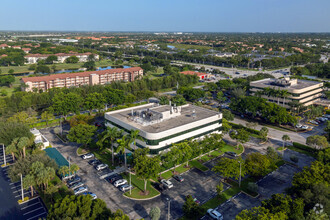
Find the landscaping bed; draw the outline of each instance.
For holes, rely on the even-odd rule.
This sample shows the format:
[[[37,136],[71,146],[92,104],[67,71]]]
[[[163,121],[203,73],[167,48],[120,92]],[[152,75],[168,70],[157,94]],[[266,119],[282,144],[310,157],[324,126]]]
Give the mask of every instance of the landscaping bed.
[[[150,181],[148,179],[147,185],[147,189],[148,193],[146,196],[144,193],[144,182],[143,180],[138,178],[136,175],[132,174],[131,175],[131,183],[134,187],[131,191],[132,194],[130,194],[130,191],[125,192],[124,195],[130,198],[139,199],[147,199],[152,198],[161,194],[159,192],[152,186]],[[128,185],[130,180],[129,173],[122,174],[122,176],[128,181]]]

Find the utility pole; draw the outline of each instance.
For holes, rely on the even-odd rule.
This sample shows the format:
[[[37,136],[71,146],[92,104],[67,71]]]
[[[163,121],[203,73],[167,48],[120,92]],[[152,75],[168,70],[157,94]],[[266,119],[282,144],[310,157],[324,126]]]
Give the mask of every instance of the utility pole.
[[[23,188],[23,183],[22,174],[20,174],[21,182],[21,191],[22,201],[24,201],[24,197]]]
[[[6,167],[6,157],[4,145],[2,142],[3,153],[4,159],[4,163]]]
[[[240,165],[240,170],[239,183],[239,188],[241,184],[241,161],[238,161]]]
[[[168,218],[166,219],[170,220],[170,199],[168,198],[165,199],[168,201]]]

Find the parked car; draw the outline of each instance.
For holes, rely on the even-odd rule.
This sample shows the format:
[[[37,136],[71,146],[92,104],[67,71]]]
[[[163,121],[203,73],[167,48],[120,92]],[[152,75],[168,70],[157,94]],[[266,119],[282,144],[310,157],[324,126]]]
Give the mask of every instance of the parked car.
[[[199,205],[200,203],[200,202],[196,197],[191,195],[191,196],[193,199],[195,203]]]
[[[225,152],[226,154],[233,157],[237,157],[237,154],[234,152]]]
[[[87,186],[83,186],[81,187],[80,187],[74,190],[74,193],[75,195],[85,192],[89,191],[88,190]]]
[[[319,123],[314,120],[310,120],[309,122],[313,124],[314,124],[318,125]]]
[[[124,192],[125,192],[133,188],[133,186],[131,185],[125,184],[121,186],[120,185],[119,189]]]
[[[81,181],[81,178],[79,176],[75,176],[74,178],[68,181],[67,180],[67,185],[70,186]]]
[[[100,163],[102,162],[97,159],[93,159],[88,162],[90,165],[97,165],[102,164]]]
[[[100,165],[96,165],[95,168],[95,169],[99,171],[104,169],[108,168],[108,165],[106,164],[98,164]]]
[[[97,199],[97,198],[96,194],[95,194],[91,192],[85,192],[81,194],[84,195],[91,195],[92,199],[92,200]]]
[[[115,187],[119,187],[119,186],[127,184],[127,180],[125,179],[121,179],[116,181],[115,180],[114,185]]]
[[[97,122],[95,124],[96,127],[102,127],[101,123]]]
[[[69,188],[73,190],[74,190],[85,185],[83,184],[85,183],[79,182],[77,183],[76,183],[70,186]]]
[[[297,124],[296,127],[297,128],[301,128],[303,126],[301,124]]]
[[[122,179],[122,177],[121,176],[117,176],[112,178],[108,181],[111,183],[112,183],[116,182],[118,180]]]
[[[220,213],[214,209],[208,209],[207,212],[212,219],[221,220],[223,220],[223,216],[220,214],[222,213]]]
[[[83,155],[82,158],[85,159],[93,158],[94,156],[94,154],[93,153],[90,153]]]
[[[172,189],[173,185],[169,180],[162,179],[161,181],[162,185],[163,183],[165,187],[170,189],[171,187]]]
[[[302,127],[301,125],[301,129],[305,129],[305,130],[309,128],[307,125],[303,125]]]
[[[174,177],[173,175],[173,178],[180,182],[183,182],[184,180],[184,178],[183,177],[179,175],[175,175]]]
[[[152,183],[155,189],[162,193],[165,189],[166,190],[165,186],[161,183],[154,182],[156,183]]]

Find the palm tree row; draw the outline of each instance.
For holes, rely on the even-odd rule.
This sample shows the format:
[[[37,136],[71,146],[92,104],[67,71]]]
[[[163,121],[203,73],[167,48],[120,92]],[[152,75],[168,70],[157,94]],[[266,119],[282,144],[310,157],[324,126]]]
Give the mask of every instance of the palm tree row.
[[[256,95],[260,97],[261,95],[265,95],[269,97],[277,98],[277,103],[279,106],[279,99],[282,98],[284,99],[282,106],[284,106],[285,100],[290,94],[287,90],[276,89],[274,88],[267,88],[269,87],[265,88],[261,91],[257,91],[256,94]]]
[[[70,175],[75,173],[80,169],[78,165],[74,164],[71,164],[70,167],[66,166],[59,167],[61,168],[58,171],[58,173],[64,177],[68,175],[70,176]]]
[[[25,158],[26,154],[26,148],[30,146],[31,146],[31,142],[29,138],[25,137],[21,137],[19,138],[15,138],[11,143],[11,144],[6,147],[6,154],[11,154],[14,161],[15,161],[16,155],[21,158]]]

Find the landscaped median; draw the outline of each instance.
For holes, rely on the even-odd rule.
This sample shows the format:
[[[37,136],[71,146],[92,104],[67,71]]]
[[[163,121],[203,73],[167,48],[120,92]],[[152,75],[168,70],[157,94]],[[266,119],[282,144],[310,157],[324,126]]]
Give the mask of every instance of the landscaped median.
[[[144,180],[138,178],[136,175],[132,174],[131,175],[131,184],[134,188],[131,190],[131,194],[130,195],[130,191],[125,192],[124,195],[125,196],[131,199],[140,200],[146,200],[154,198],[160,195],[160,191],[159,193],[151,184],[151,181],[148,180],[147,185],[147,193],[144,192]],[[130,177],[129,173],[124,173],[126,174],[122,174],[123,178],[127,180],[129,185],[130,181]]]

